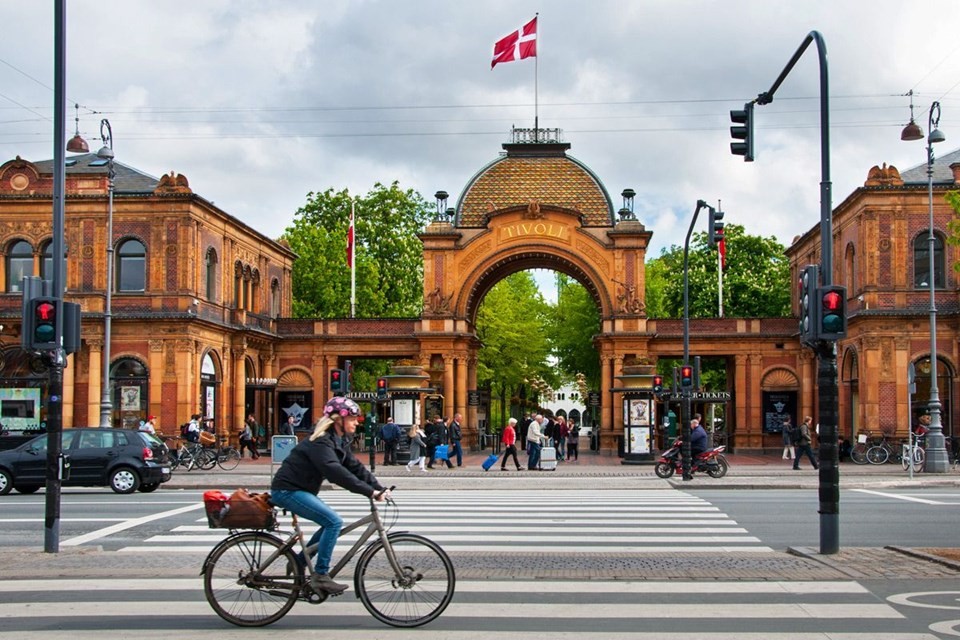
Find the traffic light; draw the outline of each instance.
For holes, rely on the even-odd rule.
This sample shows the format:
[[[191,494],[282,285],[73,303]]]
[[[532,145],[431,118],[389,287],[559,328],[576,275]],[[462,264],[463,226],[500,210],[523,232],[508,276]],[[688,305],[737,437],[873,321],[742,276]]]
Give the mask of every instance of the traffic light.
[[[708,238],[709,247],[715,247],[724,239],[724,223],[721,221],[724,216],[724,212],[709,207]]]
[[[839,340],[846,336],[847,321],[845,308],[846,290],[844,286],[827,285],[818,289],[818,306],[819,338],[823,340]]]
[[[330,372],[330,392],[334,395],[342,395],[344,391],[344,371],[341,369],[332,369]]]
[[[680,381],[681,387],[686,388],[691,388],[693,385],[693,367],[688,365],[680,366]]]
[[[659,375],[655,375],[653,378],[653,393],[657,394],[661,393],[663,389],[663,377]]]
[[[382,401],[387,399],[387,379],[383,377],[379,377],[377,381],[377,390],[376,392],[378,401]]]
[[[814,346],[818,339],[819,329],[817,320],[814,316],[817,304],[816,300],[818,283],[818,265],[807,265],[801,273],[799,283],[799,330],[801,343],[808,346]]]
[[[731,152],[735,155],[743,155],[745,163],[754,161],[753,120],[754,102],[749,102],[744,105],[743,110],[730,110],[730,116],[731,120],[736,126],[730,126],[731,136],[737,140],[742,140],[742,142],[730,142]]]
[[[351,360],[346,360],[345,363],[343,385],[343,390],[346,394],[350,393],[353,387],[353,368]]]
[[[49,350],[57,348],[57,325],[59,316],[60,302],[57,298],[44,296],[31,299],[30,336],[31,334],[30,348],[34,350]]]

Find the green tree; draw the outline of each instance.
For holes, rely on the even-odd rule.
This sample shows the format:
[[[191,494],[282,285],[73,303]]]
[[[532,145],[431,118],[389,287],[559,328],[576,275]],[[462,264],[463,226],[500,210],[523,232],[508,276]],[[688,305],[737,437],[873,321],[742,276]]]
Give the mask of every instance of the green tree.
[[[553,354],[557,360],[557,366],[565,382],[572,381],[577,373],[583,373],[590,388],[597,389],[600,384],[600,367],[598,353],[593,343],[593,338],[600,332],[600,316],[597,304],[583,285],[563,274],[557,274],[558,301],[552,306],[547,330]]]
[[[490,388],[501,409],[499,425],[506,421],[506,409],[513,394],[519,394],[534,378],[539,377],[552,384],[556,384],[556,374],[546,361],[551,351],[544,328],[547,323],[548,308],[530,272],[518,272],[506,277],[491,288],[484,298],[477,312],[476,327],[477,335],[483,344],[478,354],[477,376],[479,386]]]
[[[298,255],[292,271],[293,311],[294,317],[350,317],[350,272],[346,259],[346,244],[351,204],[355,209],[356,317],[414,317],[422,311],[422,245],[417,235],[429,219],[429,209],[423,197],[411,190],[403,191],[395,181],[388,187],[378,183],[364,196],[351,196],[347,190],[335,191],[331,188],[322,193],[308,193],[306,202],[295,214],[294,221],[282,237]]]
[[[723,305],[725,317],[789,317],[791,310],[791,291],[788,260],[784,247],[775,238],[746,235],[742,225],[728,224],[726,228],[726,266],[723,279]],[[663,249],[659,257],[647,263],[646,275],[647,315],[653,317],[683,318],[683,246],[672,245],[669,249]],[[692,238],[688,257],[689,299],[689,314],[691,318],[717,317],[718,312],[718,269],[717,250],[707,247],[707,233],[695,233]]]

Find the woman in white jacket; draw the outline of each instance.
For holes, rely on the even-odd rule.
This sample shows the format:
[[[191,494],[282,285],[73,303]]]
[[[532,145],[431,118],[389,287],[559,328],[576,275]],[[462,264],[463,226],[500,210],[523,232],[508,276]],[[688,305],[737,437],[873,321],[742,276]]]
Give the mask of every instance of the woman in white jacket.
[[[428,472],[425,467],[426,461],[425,453],[427,448],[425,439],[427,434],[417,425],[412,425],[408,433],[410,441],[410,461],[405,465],[408,472],[412,471],[412,468],[418,464],[422,472]]]

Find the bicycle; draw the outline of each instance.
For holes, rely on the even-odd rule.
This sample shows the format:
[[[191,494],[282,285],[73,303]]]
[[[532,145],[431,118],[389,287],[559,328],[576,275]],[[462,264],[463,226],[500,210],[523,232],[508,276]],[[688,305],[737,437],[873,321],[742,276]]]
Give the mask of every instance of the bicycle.
[[[201,468],[201,461],[202,449],[197,444],[189,442],[183,442],[181,437],[169,436],[164,439],[181,441],[179,448],[170,448],[170,466],[172,471],[182,467],[185,471]]]
[[[902,441],[901,446],[900,458],[903,470],[909,470],[912,462],[914,472],[919,472],[924,470],[925,466],[925,451],[921,443],[921,439],[917,438],[912,441],[909,439]]]
[[[222,470],[233,470],[239,465],[241,458],[239,451],[231,446],[224,446],[226,438],[221,437],[219,446],[215,449],[210,447],[201,447],[198,454],[198,466],[203,470],[212,470],[215,466],[219,466]]]
[[[883,464],[889,461],[892,456],[895,460],[899,455],[888,442],[886,433],[878,438],[880,439],[874,439],[874,444],[868,448],[866,455],[867,460],[870,464],[879,465]]]
[[[298,600],[320,605],[329,596],[311,590],[310,577],[315,573],[311,559],[317,546],[307,547],[296,514],[291,514],[292,530],[279,537],[264,529],[241,531],[235,530],[212,550],[204,562],[202,571],[205,595],[209,604],[220,617],[234,625],[246,627],[266,626],[281,619]],[[389,532],[385,526],[374,498],[369,498],[371,513],[344,527],[341,536],[366,525],[359,538],[328,573],[333,579],[360,553],[354,572],[353,584],[356,595],[375,618],[389,626],[409,628],[423,625],[437,618],[452,600],[455,588],[455,572],[450,558],[440,546],[425,537],[407,532]],[[302,556],[294,552],[297,543],[304,552]],[[396,508],[395,501],[388,499],[386,505]]]

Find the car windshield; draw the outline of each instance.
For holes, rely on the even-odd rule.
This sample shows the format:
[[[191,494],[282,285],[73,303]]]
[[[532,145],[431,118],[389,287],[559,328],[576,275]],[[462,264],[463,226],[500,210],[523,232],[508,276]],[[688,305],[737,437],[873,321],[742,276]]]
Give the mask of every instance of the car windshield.
[[[164,443],[154,435],[147,432],[142,432],[137,432],[143,440],[150,446],[156,446],[161,445]]]

